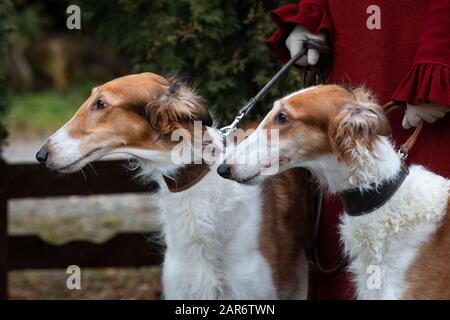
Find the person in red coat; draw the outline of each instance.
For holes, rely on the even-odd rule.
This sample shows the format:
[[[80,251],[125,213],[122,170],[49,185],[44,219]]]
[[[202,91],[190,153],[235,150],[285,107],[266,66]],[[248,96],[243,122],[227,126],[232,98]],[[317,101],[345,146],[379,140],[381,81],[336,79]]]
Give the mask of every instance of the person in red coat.
[[[400,145],[410,136],[420,120],[424,121],[424,127],[408,158],[409,163],[420,164],[443,176],[450,177],[450,0],[357,0],[302,0],[279,8],[271,12],[272,19],[279,28],[268,40],[268,45],[273,55],[284,62],[300,50],[303,40],[307,37],[326,39],[333,49],[333,56],[331,69],[327,79],[328,83],[345,83],[354,86],[363,85],[371,90],[377,97],[381,105],[393,100],[406,107],[390,115],[394,143]],[[337,228],[342,206],[337,197],[327,195],[325,200],[319,232],[318,252],[323,265],[330,266],[336,261],[341,253]],[[309,299],[354,299],[354,289],[350,281],[351,277],[343,267],[340,272],[327,276],[322,276],[311,271]],[[309,49],[306,56],[299,60],[298,64],[306,66],[316,64],[320,59],[320,53],[313,49]]]

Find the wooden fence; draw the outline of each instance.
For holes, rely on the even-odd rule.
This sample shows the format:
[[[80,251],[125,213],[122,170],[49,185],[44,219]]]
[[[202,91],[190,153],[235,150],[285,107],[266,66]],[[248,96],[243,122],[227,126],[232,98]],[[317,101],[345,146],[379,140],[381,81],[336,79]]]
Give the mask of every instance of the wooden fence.
[[[65,268],[73,264],[83,267],[97,268],[106,267],[133,267],[157,265],[161,263],[163,249],[153,242],[148,241],[154,235],[150,233],[119,233],[104,243],[98,244],[87,241],[74,241],[61,245],[50,244],[36,235],[8,235],[8,199],[35,198],[76,195],[88,195],[149,192],[156,190],[158,186],[154,184],[143,187],[134,182],[124,168],[122,161],[101,161],[93,163],[94,170],[87,170],[85,178],[80,172],[68,175],[58,175],[37,164],[7,164],[0,159],[0,299],[8,299],[8,272],[12,270]]]

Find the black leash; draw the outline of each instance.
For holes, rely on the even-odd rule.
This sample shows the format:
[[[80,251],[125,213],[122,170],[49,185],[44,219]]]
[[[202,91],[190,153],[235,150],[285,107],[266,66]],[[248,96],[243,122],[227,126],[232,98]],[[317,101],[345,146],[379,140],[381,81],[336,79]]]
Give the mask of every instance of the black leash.
[[[309,48],[314,48],[323,53],[327,52],[331,52],[331,49],[327,46],[325,41],[313,39],[307,38],[309,39],[304,40],[304,45],[299,52],[290,59],[266,84],[263,88],[240,109],[238,114],[230,125],[221,128],[220,130],[224,138],[224,143],[226,143],[226,137],[233,131],[234,131],[242,120],[254,107],[270,90],[275,84],[302,56],[306,54]]]
[[[242,120],[255,106],[270,90],[275,84],[302,56],[306,54],[308,49],[313,48],[317,49],[322,54],[328,54],[332,51],[325,41],[308,38],[304,41],[304,45],[299,52],[288,61],[266,84],[260,91],[241,108],[231,124],[220,129],[223,139],[224,152],[225,152],[228,135],[235,130]],[[316,245],[318,238],[318,232],[321,214],[323,197],[322,193],[319,194],[318,205],[316,214],[314,218],[313,235],[313,252],[309,259],[312,264],[313,269],[320,274],[325,275],[331,274],[339,270],[343,266],[344,260],[342,256],[339,257],[338,261],[329,268],[326,268],[321,265]],[[303,88],[314,85],[314,82],[307,84],[306,81],[306,70],[304,71]],[[318,75],[320,83],[326,83],[323,75],[318,67]]]

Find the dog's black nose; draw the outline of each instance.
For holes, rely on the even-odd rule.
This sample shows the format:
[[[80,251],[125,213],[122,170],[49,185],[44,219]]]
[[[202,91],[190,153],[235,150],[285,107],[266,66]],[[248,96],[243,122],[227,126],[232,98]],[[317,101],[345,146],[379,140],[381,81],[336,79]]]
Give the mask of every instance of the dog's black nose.
[[[45,164],[46,160],[47,161],[49,153],[48,152],[44,145],[37,153],[36,156],[37,162],[38,160],[41,164]]]
[[[217,172],[221,177],[228,179],[231,177],[231,166],[227,164],[222,164],[218,167]]]

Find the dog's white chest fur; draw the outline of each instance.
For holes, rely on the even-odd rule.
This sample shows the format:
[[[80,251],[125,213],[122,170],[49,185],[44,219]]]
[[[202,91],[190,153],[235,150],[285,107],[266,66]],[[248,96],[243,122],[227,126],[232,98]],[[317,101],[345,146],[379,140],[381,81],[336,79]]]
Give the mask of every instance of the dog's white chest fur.
[[[256,200],[260,199],[260,187],[245,187],[219,177],[212,171],[201,181],[189,190],[174,194],[163,191],[155,196],[159,203],[163,233],[167,246],[163,269],[163,283],[165,299],[277,299],[276,289],[273,282],[271,270],[259,247],[259,230],[261,222],[261,202]]]
[[[385,205],[373,212],[363,216],[353,217],[344,214],[341,221],[340,232],[346,253],[350,259],[349,269],[354,275],[354,280],[357,290],[357,298],[362,299],[401,299],[405,286],[405,275],[420,247],[431,235],[436,229],[446,210],[450,186],[449,180],[434,174],[419,166],[413,166],[410,170],[410,174],[396,193]]]

